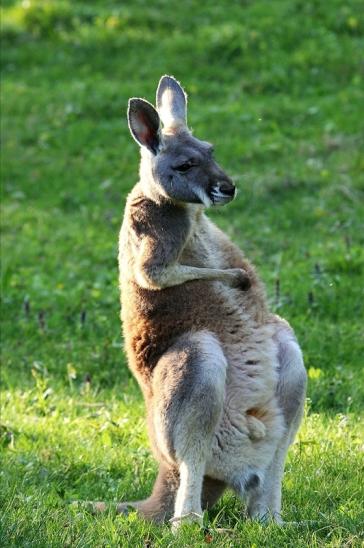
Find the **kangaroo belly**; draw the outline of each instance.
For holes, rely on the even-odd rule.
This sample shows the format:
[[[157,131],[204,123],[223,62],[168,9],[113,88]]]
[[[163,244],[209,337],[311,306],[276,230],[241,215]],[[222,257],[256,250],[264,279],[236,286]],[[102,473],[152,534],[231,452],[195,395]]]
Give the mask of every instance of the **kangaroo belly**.
[[[122,296],[122,316],[126,349],[130,366],[140,382],[148,383],[148,377],[160,357],[179,336],[190,331],[208,330],[216,335],[223,345],[234,357],[236,344],[239,353],[248,339],[254,340],[258,323],[256,318],[255,309],[251,309],[249,291],[245,293],[241,290],[228,288],[219,282],[209,282],[196,280],[161,290],[146,290],[130,281]],[[262,333],[259,337],[269,336]]]
[[[225,407],[220,424],[215,433],[211,449],[211,454],[206,466],[206,474],[210,477],[223,481],[230,486],[240,491],[244,490],[245,486],[252,474],[256,474],[262,479],[270,464],[274,453],[284,433],[285,428],[282,417],[277,407],[274,403],[264,408],[265,424],[269,424],[262,439],[251,439],[250,430],[244,418],[232,415],[230,410]]]
[[[232,344],[225,346],[224,350],[228,363],[225,398],[222,416],[214,436],[211,453],[206,472],[209,476],[225,481],[232,486],[241,488],[249,479],[253,472],[261,476],[269,465],[275,449],[285,429],[283,417],[276,396],[276,390],[278,378],[277,347],[272,337],[273,333],[273,325],[266,325],[259,328],[254,328],[243,344]]]
[[[193,281],[159,291],[146,290],[131,282],[122,297],[122,315],[126,348],[130,365],[136,374],[147,378],[160,357],[179,336],[190,331],[199,331],[205,329],[216,334],[221,342],[243,341],[246,329],[248,316],[244,313],[235,296],[239,291],[230,289],[227,295],[220,282]]]

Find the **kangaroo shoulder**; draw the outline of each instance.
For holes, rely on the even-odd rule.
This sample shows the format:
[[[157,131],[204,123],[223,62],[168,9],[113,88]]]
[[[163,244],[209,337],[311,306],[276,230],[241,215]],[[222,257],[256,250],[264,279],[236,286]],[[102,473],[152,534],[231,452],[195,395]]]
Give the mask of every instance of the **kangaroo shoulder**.
[[[157,203],[145,196],[136,194],[135,196],[130,196],[127,206],[128,221],[135,234],[140,237],[147,236],[154,238],[167,238],[172,235],[185,238],[190,229],[190,221],[188,213],[185,208],[179,207],[167,200]]]

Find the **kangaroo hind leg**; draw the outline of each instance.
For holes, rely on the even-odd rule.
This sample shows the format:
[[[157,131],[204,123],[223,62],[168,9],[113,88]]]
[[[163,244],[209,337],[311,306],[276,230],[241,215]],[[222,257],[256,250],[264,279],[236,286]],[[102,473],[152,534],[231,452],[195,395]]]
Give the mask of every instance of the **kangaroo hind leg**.
[[[284,325],[278,328],[274,337],[277,344],[279,367],[279,375],[276,393],[278,404],[284,417],[286,430],[275,448],[272,460],[265,474],[263,483],[258,485],[248,495],[248,511],[251,516],[260,519],[270,518],[278,523],[282,523],[281,512],[281,487],[284,470],[284,465],[289,446],[293,441],[299,427],[303,413],[306,389],[306,376],[301,350],[291,329]]]
[[[152,494],[147,499],[139,501],[120,503],[116,505],[116,513],[128,515],[130,510],[135,511],[145,519],[157,523],[162,523],[171,519],[174,513],[174,509],[177,491],[179,486],[179,474],[177,470],[161,464],[158,475],[155,481]],[[202,494],[202,510],[211,509],[224,492],[226,485],[221,481],[205,476],[203,481]],[[95,512],[105,511],[108,506],[104,503],[93,503]]]
[[[153,420],[155,444],[161,453],[161,457],[176,464],[179,472],[179,485],[176,495],[174,510],[173,526],[177,528],[182,519],[200,521],[202,513],[201,499],[206,462],[211,452],[213,434],[221,416],[225,389],[226,360],[219,342],[212,333],[204,331],[182,335],[167,352],[160,358],[153,375]]]

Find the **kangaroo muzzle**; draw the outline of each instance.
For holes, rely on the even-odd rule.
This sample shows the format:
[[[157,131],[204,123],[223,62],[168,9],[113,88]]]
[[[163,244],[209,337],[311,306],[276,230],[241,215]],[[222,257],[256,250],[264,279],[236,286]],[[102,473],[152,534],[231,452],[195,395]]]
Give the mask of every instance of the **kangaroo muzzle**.
[[[212,185],[209,194],[214,206],[215,205],[223,205],[230,202],[234,199],[236,193],[236,189],[235,185],[230,182],[226,181],[219,181]]]

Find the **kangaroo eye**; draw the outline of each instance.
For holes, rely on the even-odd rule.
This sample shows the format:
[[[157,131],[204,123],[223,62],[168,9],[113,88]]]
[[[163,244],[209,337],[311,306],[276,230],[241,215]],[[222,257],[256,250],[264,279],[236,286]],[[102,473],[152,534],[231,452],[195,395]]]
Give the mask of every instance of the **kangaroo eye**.
[[[193,165],[194,165],[192,161],[187,161],[180,165],[175,167],[174,169],[178,171],[183,173],[188,171],[189,169],[193,167]]]

